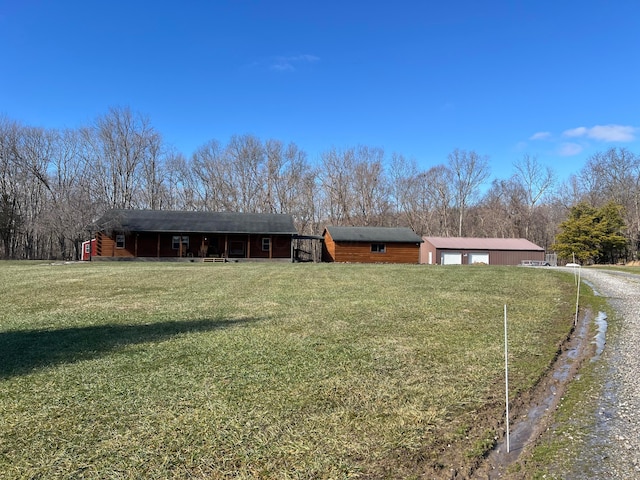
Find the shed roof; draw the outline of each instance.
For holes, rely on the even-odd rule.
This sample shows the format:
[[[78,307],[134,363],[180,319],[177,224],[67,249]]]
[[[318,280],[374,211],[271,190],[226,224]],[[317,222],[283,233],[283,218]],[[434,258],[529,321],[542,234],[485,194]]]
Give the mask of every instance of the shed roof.
[[[462,237],[424,237],[424,240],[439,249],[455,249],[478,250],[500,250],[523,251],[544,251],[543,248],[523,238],[484,238]]]
[[[296,234],[292,216],[279,214],[219,212],[170,211],[160,210],[130,210],[114,209],[106,212],[96,223],[97,229],[106,230],[119,230],[141,232],[208,233],[265,234]]]
[[[368,242],[403,243],[420,243],[424,240],[409,228],[403,227],[394,228],[386,227],[355,227],[333,226],[329,226],[324,229],[329,232],[331,238],[335,241]]]

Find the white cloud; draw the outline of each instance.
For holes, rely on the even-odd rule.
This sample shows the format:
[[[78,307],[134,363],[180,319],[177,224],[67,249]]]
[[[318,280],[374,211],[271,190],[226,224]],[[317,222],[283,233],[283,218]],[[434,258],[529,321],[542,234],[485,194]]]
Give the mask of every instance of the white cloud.
[[[272,58],[270,62],[270,69],[280,71],[295,71],[297,67],[302,64],[307,64],[314,63],[320,60],[317,56],[306,54],[290,56],[280,56]]]
[[[579,137],[587,135],[588,129],[584,127],[578,127],[573,129],[567,130],[563,132],[563,136],[570,137]]]
[[[570,142],[565,143],[561,144],[558,150],[558,154],[562,156],[573,156],[578,154],[583,151],[583,147],[578,144]]]
[[[590,129],[589,134],[590,137],[601,141],[618,142],[627,142],[635,140],[635,133],[639,130],[631,126],[613,125],[606,125],[602,126],[598,125]]]
[[[635,127],[611,124],[609,125],[597,125],[590,128],[582,127],[566,130],[562,136],[575,138],[576,137],[585,137],[605,142],[627,142],[635,140],[635,136],[639,129]]]
[[[551,133],[549,132],[544,131],[542,132],[538,132],[531,136],[530,139],[531,140],[542,140],[547,139],[551,137]]]

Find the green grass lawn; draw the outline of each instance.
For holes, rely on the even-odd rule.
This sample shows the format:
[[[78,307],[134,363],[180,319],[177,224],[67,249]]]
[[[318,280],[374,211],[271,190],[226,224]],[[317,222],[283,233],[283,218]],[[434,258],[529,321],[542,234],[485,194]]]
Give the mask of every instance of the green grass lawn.
[[[554,270],[508,267],[461,267],[313,264],[90,263],[62,265],[0,262],[0,470],[2,478],[396,478],[464,472],[491,444],[500,429],[504,407],[503,304],[508,304],[511,365],[510,378],[511,396],[531,387],[552,360],[559,343],[572,327],[575,289],[572,275]]]

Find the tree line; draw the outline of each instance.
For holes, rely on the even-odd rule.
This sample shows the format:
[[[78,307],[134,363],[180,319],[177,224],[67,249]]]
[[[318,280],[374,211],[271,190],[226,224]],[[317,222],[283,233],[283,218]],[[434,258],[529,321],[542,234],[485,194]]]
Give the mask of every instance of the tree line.
[[[78,259],[82,241],[90,238],[92,222],[109,208],[252,212],[292,214],[300,233],[320,235],[325,225],[378,226],[408,226],[422,236],[522,237],[550,250],[562,224],[576,205],[583,203],[597,209],[611,202],[620,207],[626,244],[616,255],[627,259],[637,257],[640,227],[640,157],[625,149],[612,149],[590,157],[582,170],[560,185],[551,170],[529,154],[515,160],[509,176],[486,183],[491,176],[489,158],[474,151],[455,149],[442,162],[424,170],[416,160],[372,146],[329,148],[312,161],[297,144],[274,139],[262,140],[253,135],[234,135],[225,143],[210,139],[188,157],[166,143],[147,117],[126,107],[114,108],[82,128],[59,130],[28,126],[0,116],[0,254],[4,258],[31,259]]]

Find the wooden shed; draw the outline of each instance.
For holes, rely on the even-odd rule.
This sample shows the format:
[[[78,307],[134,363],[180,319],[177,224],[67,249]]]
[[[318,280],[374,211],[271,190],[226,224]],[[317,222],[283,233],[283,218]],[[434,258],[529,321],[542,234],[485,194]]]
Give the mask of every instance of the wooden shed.
[[[151,210],[109,210],[94,225],[96,243],[94,259],[108,258],[113,259],[153,258],[158,259],[184,258],[225,261],[230,259],[277,260],[292,260],[292,238],[297,232],[291,215],[219,212],[167,211]]]
[[[351,227],[329,226],[324,229],[323,261],[332,262],[379,263],[419,263],[419,250],[422,239],[409,228],[365,227]]]
[[[96,254],[96,240],[94,237],[93,239],[82,242],[81,259],[83,261],[90,261]]]
[[[454,265],[466,264],[519,265],[525,262],[544,262],[546,250],[523,238],[481,238],[459,237],[423,237],[424,241],[420,248],[420,263],[427,264]]]

